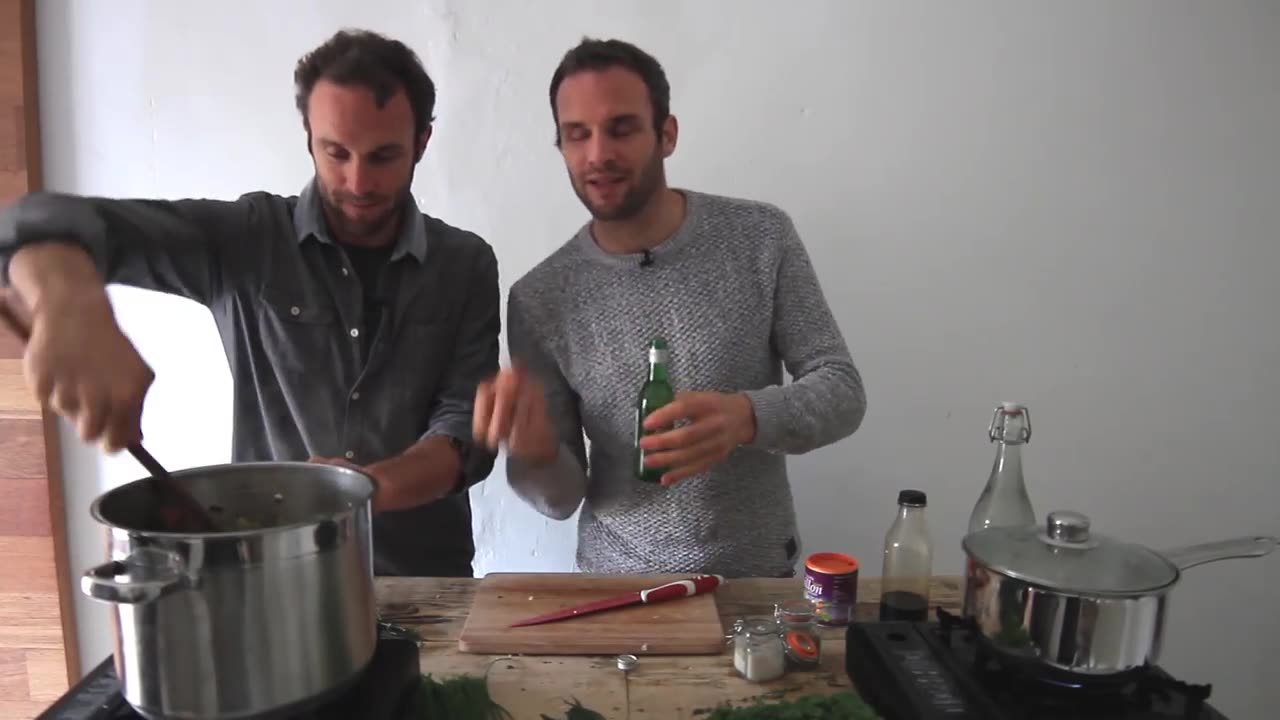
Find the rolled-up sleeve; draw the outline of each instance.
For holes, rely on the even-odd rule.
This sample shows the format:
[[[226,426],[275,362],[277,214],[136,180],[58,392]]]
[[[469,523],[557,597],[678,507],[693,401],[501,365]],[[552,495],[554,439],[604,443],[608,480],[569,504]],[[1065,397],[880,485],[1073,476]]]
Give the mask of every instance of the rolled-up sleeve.
[[[202,199],[160,200],[89,197],[49,192],[34,192],[0,210],[0,282],[9,286],[9,263],[19,248],[31,242],[55,240],[75,242],[88,252],[106,283],[118,283],[183,296],[207,305],[224,290],[222,280],[228,272],[237,272],[252,264],[253,247],[248,235],[252,208],[247,196],[234,201]]]
[[[469,447],[463,481],[457,490],[464,490],[486,478],[491,472],[496,455],[471,441],[475,393],[479,382],[495,374],[498,370],[499,338],[501,327],[498,267],[495,254],[489,244],[481,244],[471,268],[466,300],[441,389],[430,411],[427,430],[423,436],[446,435],[459,439]]]

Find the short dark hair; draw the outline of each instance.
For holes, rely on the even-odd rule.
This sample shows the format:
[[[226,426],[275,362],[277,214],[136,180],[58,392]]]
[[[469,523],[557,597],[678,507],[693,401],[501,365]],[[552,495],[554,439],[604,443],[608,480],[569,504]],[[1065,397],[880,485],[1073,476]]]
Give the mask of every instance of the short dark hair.
[[[553,74],[549,90],[549,98],[556,129],[556,144],[560,145],[560,138],[556,100],[559,87],[568,76],[584,71],[599,71],[619,66],[640,75],[648,90],[653,111],[653,124],[655,131],[659,133],[670,112],[670,86],[662,66],[654,57],[633,44],[617,39],[602,40],[584,37],[579,44],[566,52]]]
[[[406,94],[415,117],[415,141],[434,121],[433,112],[436,99],[436,88],[416,54],[403,43],[370,31],[345,29],[339,31],[323,44],[305,55],[298,61],[294,74],[296,104],[309,134],[308,101],[316,83],[322,78],[343,86],[360,85],[373,92],[378,106],[382,107],[401,88]]]

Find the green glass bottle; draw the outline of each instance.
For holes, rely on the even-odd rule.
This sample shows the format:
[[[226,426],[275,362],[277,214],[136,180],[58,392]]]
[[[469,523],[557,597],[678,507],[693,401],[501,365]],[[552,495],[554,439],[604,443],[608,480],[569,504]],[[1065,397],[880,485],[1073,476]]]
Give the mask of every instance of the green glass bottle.
[[[648,350],[648,370],[646,379],[641,387],[636,407],[634,461],[637,478],[645,482],[658,483],[665,472],[665,468],[645,467],[645,453],[639,446],[639,441],[643,437],[654,433],[643,428],[644,421],[655,410],[673,401],[674,392],[669,381],[668,370],[669,355],[666,342],[661,338],[655,338],[650,342]]]

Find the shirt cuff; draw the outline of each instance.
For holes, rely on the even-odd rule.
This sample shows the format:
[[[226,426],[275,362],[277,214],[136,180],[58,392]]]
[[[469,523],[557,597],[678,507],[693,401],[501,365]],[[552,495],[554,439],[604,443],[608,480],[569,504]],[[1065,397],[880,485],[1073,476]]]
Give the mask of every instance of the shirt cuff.
[[[469,475],[469,462],[472,452],[472,443],[469,438],[461,437],[457,434],[446,429],[434,429],[423,434],[422,439],[437,436],[443,436],[458,455],[460,460],[460,467],[458,475],[448,495],[455,495],[465,492],[469,489],[468,479]]]

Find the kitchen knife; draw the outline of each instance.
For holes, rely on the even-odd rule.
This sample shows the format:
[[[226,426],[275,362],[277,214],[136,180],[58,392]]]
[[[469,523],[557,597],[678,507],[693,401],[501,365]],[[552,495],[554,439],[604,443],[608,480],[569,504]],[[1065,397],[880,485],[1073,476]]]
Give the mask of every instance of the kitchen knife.
[[[717,575],[700,575],[694,577],[669,583],[644,590],[634,591],[568,608],[558,610],[518,621],[508,627],[518,627],[542,624],[616,608],[637,604],[649,604],[711,592],[724,583],[724,577]]]

